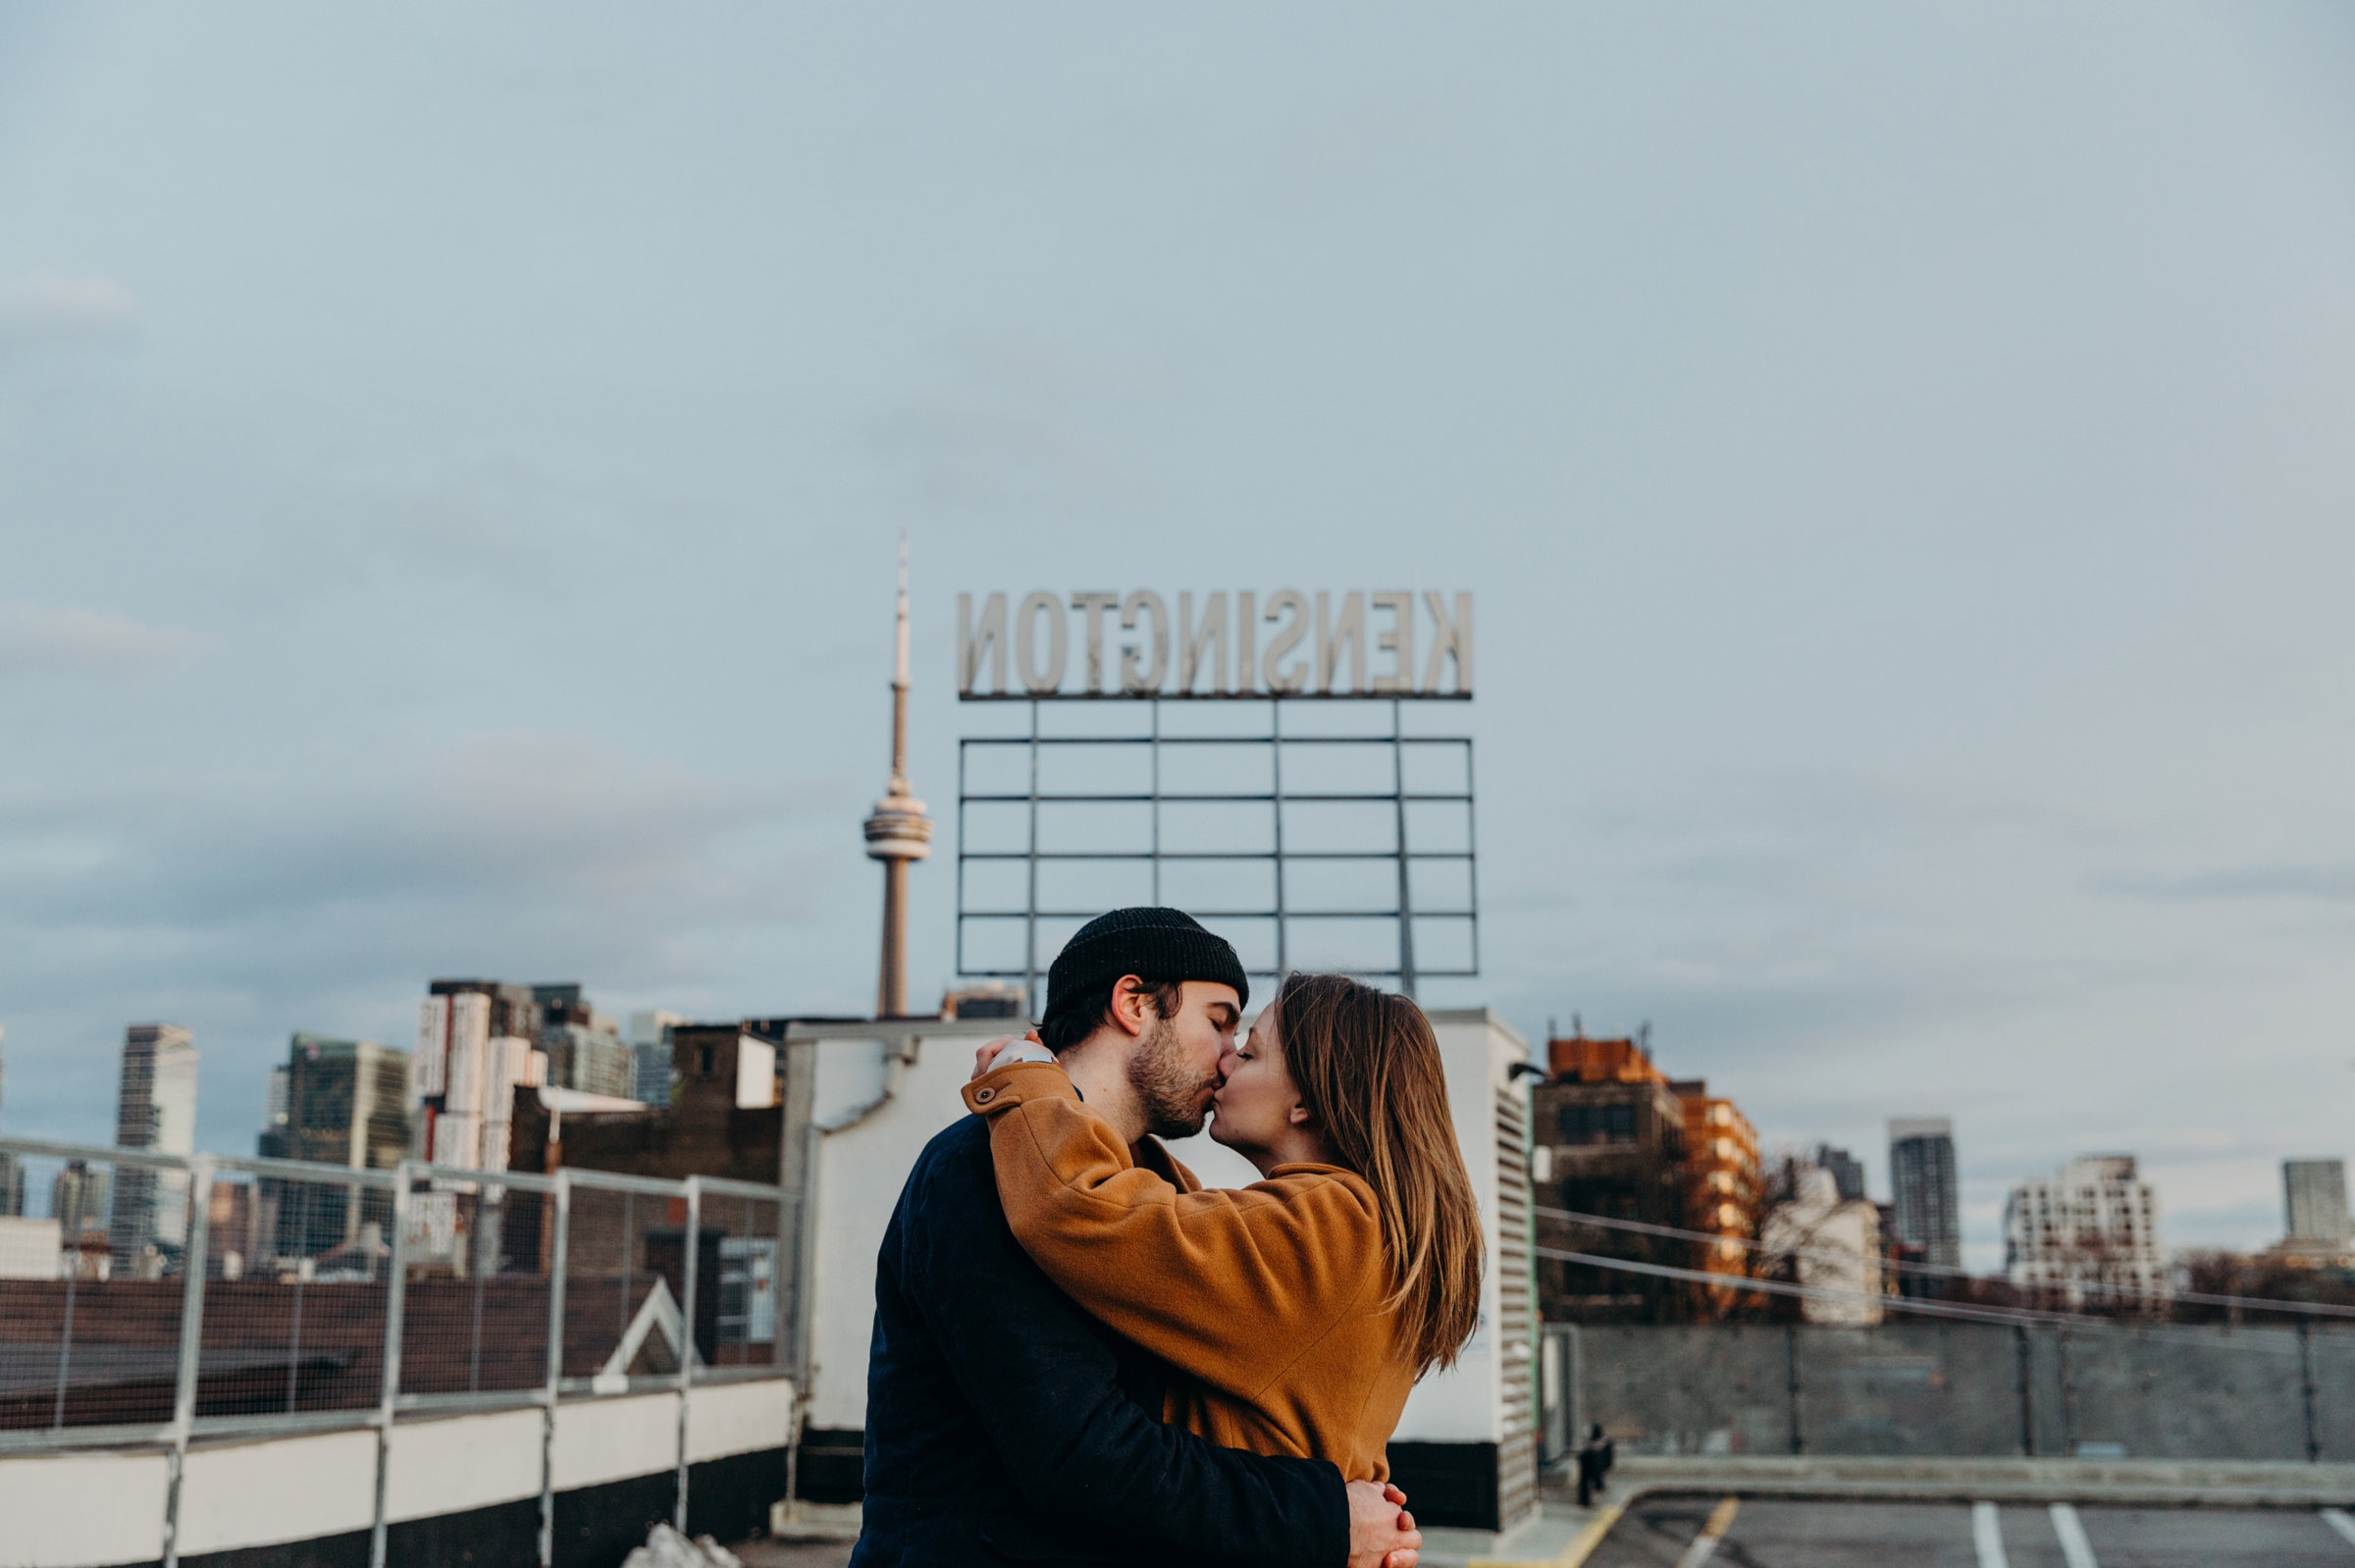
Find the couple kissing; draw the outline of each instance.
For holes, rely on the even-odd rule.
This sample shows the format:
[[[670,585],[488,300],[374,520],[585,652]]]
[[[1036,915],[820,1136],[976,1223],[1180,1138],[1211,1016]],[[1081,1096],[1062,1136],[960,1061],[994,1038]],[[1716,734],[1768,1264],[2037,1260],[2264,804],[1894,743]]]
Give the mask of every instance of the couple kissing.
[[[1417,1380],[1451,1363],[1477,1325],[1483,1255],[1476,1205],[1450,1119],[1437,1039],[1415,1003],[1336,974],[1291,974],[1243,1034],[1248,979],[1231,946],[1178,910],[1118,910],[1083,926],[1050,967],[1046,1009],[1031,1034],[982,1047],[961,1120],[928,1143],[901,1193],[878,1257],[864,1454],[864,1513],[852,1568],[982,1564],[1246,1564],[1287,1568],[1414,1568],[1422,1539],[1387,1468],[1386,1445]],[[1263,1179],[1239,1190],[1206,1189],[1159,1141],[1197,1134],[1208,1119],[1213,1138],[1249,1160]]]

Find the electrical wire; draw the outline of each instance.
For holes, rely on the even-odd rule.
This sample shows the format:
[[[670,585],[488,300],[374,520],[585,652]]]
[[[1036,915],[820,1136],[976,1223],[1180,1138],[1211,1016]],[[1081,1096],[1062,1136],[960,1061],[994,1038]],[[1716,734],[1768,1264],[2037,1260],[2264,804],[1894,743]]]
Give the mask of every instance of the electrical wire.
[[[1841,1263],[1854,1263],[1855,1254],[1774,1247],[1762,1242],[1629,1220],[1533,1205],[1531,1212],[1541,1218],[1663,1237],[1721,1245],[1732,1244],[1753,1252]],[[2196,1304],[2355,1320],[2355,1306],[2174,1290],[2165,1291],[2166,1299]],[[1903,1273],[2003,1284],[2016,1283],[2001,1276],[1979,1276],[1952,1266],[1883,1260],[1883,1266]],[[2146,1292],[2105,1281],[2069,1281],[2071,1288],[2131,1299],[2142,1299]],[[1710,1274],[1713,1281],[1734,1278]]]
[[[2110,1317],[1888,1296],[1737,1277],[1541,1246],[1531,1248],[1537,1257],[1765,1294],[1834,1301],[1849,1305],[1876,1304],[1881,1310],[2028,1329],[2041,1327],[2067,1331],[2085,1329],[2189,1339],[2215,1347],[2292,1355],[2302,1354],[2297,1341],[2306,1329],[2247,1327],[2130,1322]]]

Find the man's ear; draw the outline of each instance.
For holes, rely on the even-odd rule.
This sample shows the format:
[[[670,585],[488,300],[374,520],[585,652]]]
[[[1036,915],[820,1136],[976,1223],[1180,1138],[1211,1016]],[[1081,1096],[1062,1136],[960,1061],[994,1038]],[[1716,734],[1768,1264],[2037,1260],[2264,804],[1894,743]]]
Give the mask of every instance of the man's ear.
[[[1113,990],[1109,1012],[1112,1022],[1128,1036],[1142,1037],[1158,1016],[1152,994],[1141,977],[1132,974],[1122,976]]]

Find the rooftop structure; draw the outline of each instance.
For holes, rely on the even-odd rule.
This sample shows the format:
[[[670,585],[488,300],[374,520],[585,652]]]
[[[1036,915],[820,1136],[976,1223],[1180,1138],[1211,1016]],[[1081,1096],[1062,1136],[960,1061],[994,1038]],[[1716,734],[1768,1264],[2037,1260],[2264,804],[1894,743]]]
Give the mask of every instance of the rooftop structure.
[[[1883,1246],[1877,1210],[1867,1202],[1843,1197],[1834,1172],[1807,1164],[1795,1171],[1792,1197],[1769,1212],[1760,1233],[1768,1265],[1787,1260],[1793,1282],[1826,1294],[1802,1298],[1799,1312],[1806,1322],[1861,1327],[1881,1322]]]
[[[1865,1165],[1846,1150],[1819,1143],[1815,1155],[1814,1165],[1832,1174],[1843,1201],[1858,1201],[1866,1199]]]
[[[1254,985],[1300,968],[1340,970],[1414,996],[1425,979],[1479,975],[1472,738],[1429,732],[1417,703],[1470,700],[1472,689],[1471,595],[1425,594],[1435,640],[1416,642],[1417,596],[1404,592],[1158,593],[1030,592],[1009,619],[1009,595],[959,596],[959,701],[1024,704],[1026,726],[986,719],[988,731],[960,739],[956,972],[1021,981],[1033,1001],[1056,948],[1104,910],[1141,903],[1183,908],[1230,941]],[[1079,689],[1065,689],[1073,650],[1083,649]],[[1232,702],[1261,706],[1265,721],[1225,709]],[[1453,691],[1440,680],[1450,660],[1457,673]]]
[[[1534,1087],[1531,1108],[1532,1170],[1536,1206],[1672,1228],[1688,1227],[1694,1195],[1687,1164],[1686,1106],[1633,1038],[1592,1039],[1580,1034],[1547,1042],[1554,1075]],[[1541,1316],[1548,1321],[1609,1322],[1675,1321],[1685,1316],[1686,1287],[1664,1279],[1556,1259],[1540,1259],[1537,1269]],[[1693,1263],[1690,1243],[1569,1221],[1546,1221],[1540,1239],[1560,1249],[1686,1269]]]
[[[1667,1082],[1665,1075],[1652,1064],[1647,1047],[1633,1037],[1592,1038],[1576,1032],[1573,1036],[1550,1039],[1547,1045],[1549,1075],[1554,1082],[1599,1083],[1604,1082]]]
[[[1004,1019],[1010,1020],[1020,1020],[1026,1017],[1026,993],[1020,983],[1002,980],[984,980],[944,992],[940,1017],[945,1019]]]

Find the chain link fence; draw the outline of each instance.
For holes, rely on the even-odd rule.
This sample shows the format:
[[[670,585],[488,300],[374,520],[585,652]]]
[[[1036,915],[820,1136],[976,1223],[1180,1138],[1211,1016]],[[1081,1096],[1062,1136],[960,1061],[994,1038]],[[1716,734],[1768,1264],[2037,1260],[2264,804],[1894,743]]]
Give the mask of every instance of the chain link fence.
[[[422,1403],[544,1391],[549,1381],[550,1257],[554,1207],[544,1189],[462,1177],[428,1176],[413,1185],[404,1222],[404,1289],[398,1404],[406,1410]]]
[[[2050,1456],[2347,1462],[2355,1459],[2355,1330],[2088,1322],[2077,1324],[1892,1323],[1864,1329],[1815,1325],[1544,1326],[1539,1379],[1545,1459],[1561,1459],[1596,1423],[1626,1452],[1920,1456]]]

